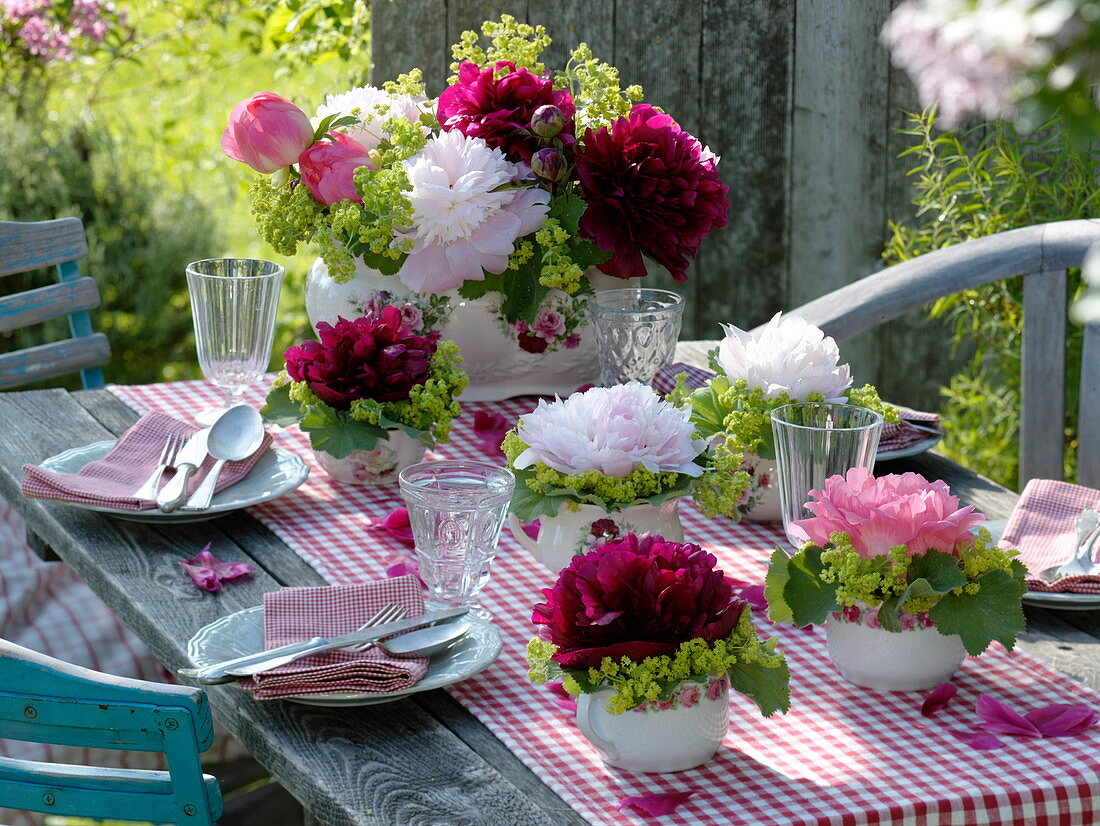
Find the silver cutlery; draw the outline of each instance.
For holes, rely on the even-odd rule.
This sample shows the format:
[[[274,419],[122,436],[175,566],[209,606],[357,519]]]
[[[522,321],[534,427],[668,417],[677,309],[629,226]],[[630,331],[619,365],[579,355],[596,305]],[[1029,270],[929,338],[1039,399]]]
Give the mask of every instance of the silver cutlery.
[[[182,508],[187,511],[204,510],[210,507],[219,476],[226,462],[246,459],[258,449],[264,438],[263,420],[258,411],[248,405],[238,405],[227,409],[211,427],[207,441],[207,452],[217,460],[213,467]]]
[[[356,631],[333,638],[316,637],[310,640],[252,654],[204,667],[179,669],[177,673],[205,684],[215,684],[227,682],[240,677],[246,677],[284,665],[315,654],[381,640],[408,631],[430,625],[437,625],[463,616],[468,612],[468,608],[454,608],[428,612],[415,617],[387,623]]]
[[[350,651],[361,652],[377,647],[392,655],[419,654],[430,657],[445,650],[467,634],[472,626],[467,620],[456,620],[404,633],[384,641],[366,643],[349,648]]]
[[[1093,555],[1100,538],[1100,511],[1093,509],[1085,509],[1076,519],[1076,552],[1073,557],[1063,564],[1049,568],[1041,572],[1040,577],[1051,582],[1070,576],[1088,575],[1097,572],[1100,568],[1093,560]]]
[[[156,496],[157,507],[164,513],[172,513],[183,503],[187,496],[186,485],[191,476],[204,460],[207,454],[207,439],[210,428],[205,428],[194,433],[180,451],[176,459],[176,473]]]
[[[155,499],[159,489],[161,479],[166,469],[174,467],[177,456],[184,443],[184,437],[174,434],[167,438],[158,460],[156,468],[146,481],[131,495],[135,498],[146,500]]]

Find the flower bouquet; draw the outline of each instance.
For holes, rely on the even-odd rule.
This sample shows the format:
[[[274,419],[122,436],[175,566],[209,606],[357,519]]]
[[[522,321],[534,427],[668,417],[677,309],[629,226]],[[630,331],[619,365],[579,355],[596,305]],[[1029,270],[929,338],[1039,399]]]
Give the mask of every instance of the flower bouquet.
[[[402,468],[421,460],[426,449],[448,439],[451,421],[461,413],[456,397],[467,384],[455,343],[439,339],[438,332],[421,337],[404,324],[401,311],[391,305],[351,321],[341,318],[334,325],[318,324],[319,341],[308,340],[285,351],[286,370],[278,376],[261,411],[267,421],[286,427],[295,423],[308,434],[320,465],[338,481],[362,484],[391,483]]]
[[[850,366],[839,363],[840,355],[836,342],[803,318],[777,314],[754,334],[730,325],[722,325],[726,336],[708,358],[716,376],[694,392],[685,387],[685,374],[677,375],[677,384],[669,397],[674,404],[691,407],[691,420],[705,438],[726,442],[730,450],[745,454],[744,469],[752,478],[738,511],[751,521],[778,521],[780,517],[775,449],[770,418],[771,410],[796,402],[821,402],[844,403],[874,410],[892,423],[898,420],[896,409],[882,402],[872,385],[853,390]]]
[[[559,571],[575,554],[587,552],[595,544],[627,532],[653,532],[678,541],[683,535],[677,511],[678,498],[690,493],[707,515],[736,514],[736,506],[749,479],[739,468],[742,456],[729,452],[724,445],[710,447],[689,420],[689,411],[676,408],[643,384],[632,382],[605,388],[593,388],[549,403],[542,399],[535,410],[521,417],[515,428],[506,435],[502,447],[517,481],[511,508],[515,537],[550,570]],[[538,538],[532,539],[516,526],[516,520],[527,522],[540,519]]]
[[[1026,628],[1021,606],[1026,570],[1012,552],[995,546],[987,529],[979,527],[985,516],[961,505],[943,481],[929,482],[916,472],[875,478],[865,468],[854,468],[844,476],[832,476],[805,506],[815,515],[789,526],[808,540],[792,558],[779,548],[772,556],[765,584],[770,619],[802,626],[826,622],[829,652],[845,679],[857,685],[892,690],[914,690],[932,687],[949,679],[967,653],[978,656],[995,640],[1011,651],[1017,634]]]
[[[727,187],[717,178],[717,159],[670,116],[644,103],[640,87],[621,88],[617,70],[595,58],[581,43],[562,72],[549,72],[539,57],[551,41],[542,27],[531,27],[506,16],[483,25],[486,47],[471,30],[454,46],[451,84],[434,100],[429,100],[418,69],[378,88],[366,86],[328,97],[312,121],[300,108],[272,93],[260,93],[235,106],[222,142],[225,153],[263,173],[252,185],[253,211],[261,235],[281,254],[293,254],[301,243],[316,243],[327,268],[327,286],[313,285],[307,293],[348,296],[335,285],[363,276],[369,293],[385,291],[399,299],[441,294],[463,298],[451,310],[472,313],[468,335],[447,328],[445,336],[459,340],[469,369],[499,382],[513,367],[501,367],[501,350],[546,354],[578,348],[586,325],[584,293],[592,291],[586,267],[618,279],[645,276],[647,257],[681,280],[705,235],[728,222]],[[563,390],[579,384],[576,362],[559,377]],[[317,297],[311,310],[332,315],[333,308]],[[481,371],[474,350],[492,364]],[[492,330],[505,340],[485,342]]]
[[[542,590],[547,600],[534,606],[532,620],[541,628],[526,650],[533,683],[562,680],[565,691],[580,698],[577,724],[609,764],[639,771],[675,771],[690,768],[711,758],[727,731],[729,687],[751,699],[765,716],[789,709],[788,668],[774,641],[758,638],[747,603],[733,596],[730,583],[716,566],[716,558],[696,545],[673,542],[658,536],[628,534],[574,559],[559,575],[554,587]]]

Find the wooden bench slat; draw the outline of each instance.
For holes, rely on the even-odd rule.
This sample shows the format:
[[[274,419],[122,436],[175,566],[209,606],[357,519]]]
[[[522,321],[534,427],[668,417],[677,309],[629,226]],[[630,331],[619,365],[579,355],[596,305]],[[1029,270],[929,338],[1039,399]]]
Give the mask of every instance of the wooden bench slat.
[[[1092,487],[1100,487],[1100,406],[1096,403],[1100,395],[1100,325],[1088,325],[1085,330],[1081,367],[1077,457],[1079,484]]]
[[[1018,486],[1020,490],[1032,478],[1062,479],[1065,423],[1065,361],[1067,272],[1062,270],[1032,275],[1024,279],[1021,396],[1021,418]]]
[[[0,390],[6,389],[102,365],[110,361],[110,347],[106,335],[100,333],[90,336],[63,340],[33,347],[0,356]]]
[[[101,303],[98,288],[93,278],[83,277],[76,280],[46,286],[0,298],[0,332],[23,328],[54,318],[95,308]]]
[[[87,255],[88,250],[82,222],[77,218],[73,217],[48,221],[29,223],[0,221],[0,277],[77,260]]]

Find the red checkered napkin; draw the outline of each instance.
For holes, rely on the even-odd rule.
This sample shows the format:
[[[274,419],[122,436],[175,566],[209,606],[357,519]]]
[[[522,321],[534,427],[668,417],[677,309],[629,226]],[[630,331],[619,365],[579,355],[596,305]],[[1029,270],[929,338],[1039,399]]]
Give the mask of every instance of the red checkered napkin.
[[[143,416],[121,436],[104,458],[90,463],[74,474],[48,471],[34,465],[24,465],[25,476],[21,488],[23,496],[132,510],[147,510],[155,507],[155,501],[131,496],[153,473],[168,437],[175,435],[187,438],[199,429],[167,414],[153,411]],[[272,443],[271,435],[266,434],[259,449],[246,460],[227,463],[219,477],[215,491],[221,491],[242,480]],[[192,494],[216,462],[209,455],[188,481],[188,494]],[[174,472],[166,471],[161,484],[166,484]]]
[[[1038,578],[1039,572],[1068,561],[1076,551],[1076,519],[1083,510],[1090,508],[1100,508],[1100,491],[1078,485],[1053,480],[1033,479],[1026,486],[1006,525],[1005,531],[998,544],[1002,547],[1018,549],[1020,559],[1027,567],[1030,575],[1027,581],[1029,590],[1100,594],[1100,576],[1081,576],[1067,577],[1052,585]]]
[[[942,434],[940,416],[936,413],[920,411],[898,406],[899,423],[884,423],[878,449],[879,453],[906,449],[937,434],[929,432],[929,427]]]
[[[318,636],[333,637],[354,631],[386,605],[393,602],[406,609],[408,617],[424,613],[422,591],[415,577],[404,576],[347,586],[293,587],[264,594],[264,636],[267,649]],[[307,658],[254,676],[240,684],[257,699],[275,699],[305,694],[362,693],[387,693],[408,688],[423,678],[428,666],[428,658],[420,655],[393,656],[376,647],[364,652],[338,650]]]
[[[708,370],[679,362],[660,368],[651,383],[652,388],[663,395],[667,395],[673,389],[677,375],[682,372],[687,373],[687,385],[689,389],[697,389],[705,385],[715,374]]]

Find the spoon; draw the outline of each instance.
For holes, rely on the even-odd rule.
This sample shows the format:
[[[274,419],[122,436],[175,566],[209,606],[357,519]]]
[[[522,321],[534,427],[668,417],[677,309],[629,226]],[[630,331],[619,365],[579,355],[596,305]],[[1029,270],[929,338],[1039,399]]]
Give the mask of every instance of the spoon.
[[[183,510],[204,510],[210,507],[219,475],[227,461],[240,461],[253,454],[261,444],[265,433],[262,419],[258,411],[248,405],[238,405],[227,409],[211,427],[207,439],[207,451],[216,461],[210,472],[188,501]]]
[[[376,646],[393,655],[418,654],[431,657],[449,648],[470,630],[471,625],[468,621],[460,620],[428,627],[402,634],[383,642],[369,643],[349,649],[353,651],[364,651]]]
[[[1076,522],[1077,540],[1075,555],[1065,563],[1043,570],[1040,576],[1045,580],[1052,582],[1070,576],[1091,574],[1097,568],[1093,561],[1093,555],[1100,530],[1100,512],[1095,509],[1085,509],[1078,517]]]

